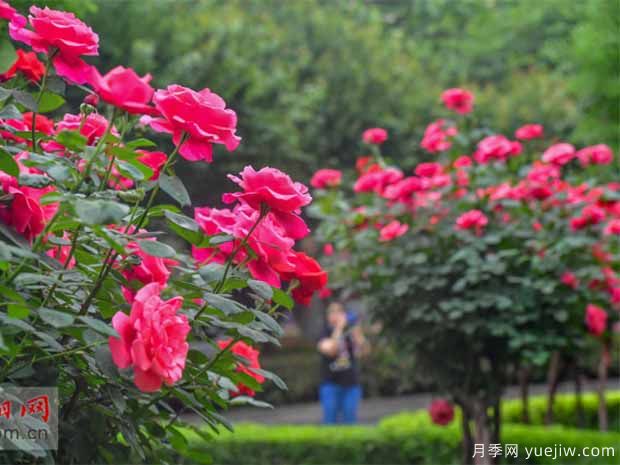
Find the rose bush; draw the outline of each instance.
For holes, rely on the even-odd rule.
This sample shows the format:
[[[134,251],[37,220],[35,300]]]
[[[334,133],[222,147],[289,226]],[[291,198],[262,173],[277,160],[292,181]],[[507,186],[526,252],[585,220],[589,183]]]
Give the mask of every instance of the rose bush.
[[[571,144],[554,140],[539,124],[529,124],[516,129],[517,142],[480,124],[472,107],[473,96],[460,89],[451,89],[442,95],[447,115],[427,126],[421,145],[429,154],[415,166],[401,167],[395,162],[404,158],[399,154],[389,158],[376,148],[374,157],[360,159],[352,186],[330,187],[318,185],[310,211],[322,224],[316,231],[317,239],[331,249],[322,262],[330,272],[330,289],[341,294],[363,296],[372,315],[399,350],[414,357],[417,368],[432,375],[437,387],[463,409],[465,453],[475,443],[499,443],[499,403],[505,384],[533,366],[550,365],[550,373],[558,379],[553,361],[558,353],[575,366],[586,364],[584,354],[589,346],[600,353],[601,399],[601,428],[605,428],[604,379],[613,353],[610,349],[620,316],[620,175],[618,159],[605,144],[577,149]],[[476,425],[470,432],[470,420]]]
[[[212,161],[212,144],[223,144],[230,152],[238,146],[236,115],[217,94],[207,89],[198,92],[174,84],[158,91],[149,85],[150,75],[140,77],[131,69],[120,66],[102,74],[83,58],[98,53],[98,35],[71,13],[32,7],[28,20],[4,2],[0,2],[0,15],[8,21],[11,38],[31,46],[33,51],[19,50],[16,64],[3,74],[0,97],[0,382],[6,386],[57,386],[60,394],[60,450],[0,451],[0,461],[20,464],[35,456],[48,463],[105,463],[164,462],[168,453],[184,454],[187,444],[178,427],[181,412],[193,412],[214,430],[230,426],[221,413],[233,403],[265,404],[252,398],[268,379],[285,388],[279,377],[260,368],[258,343],[277,343],[281,332],[277,316],[326,288],[327,274],[314,259],[296,250],[296,242],[310,232],[300,213],[312,201],[307,188],[275,168],[245,168],[239,177],[230,177],[242,190],[224,195],[224,202],[235,204],[230,210],[199,206],[188,217],[183,213],[192,207],[190,196],[172,168],[179,155],[191,161]],[[85,99],[78,113],[59,113],[67,84],[84,83]],[[148,137],[148,128],[173,135],[174,151],[165,154]],[[162,240],[162,232],[153,227],[154,219],[187,244],[186,250],[177,250]],[[201,435],[207,435],[203,428],[187,425]]]

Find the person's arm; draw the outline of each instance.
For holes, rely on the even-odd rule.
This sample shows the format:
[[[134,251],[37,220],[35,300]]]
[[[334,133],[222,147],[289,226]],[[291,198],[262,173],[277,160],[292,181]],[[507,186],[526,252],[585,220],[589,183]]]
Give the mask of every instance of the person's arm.
[[[361,325],[357,325],[352,329],[351,334],[358,356],[363,357],[367,356],[370,351],[370,345],[364,334]]]
[[[338,354],[340,342],[346,323],[346,318],[344,318],[336,324],[329,337],[325,337],[320,340],[317,345],[317,348],[319,352],[329,357],[334,357]]]

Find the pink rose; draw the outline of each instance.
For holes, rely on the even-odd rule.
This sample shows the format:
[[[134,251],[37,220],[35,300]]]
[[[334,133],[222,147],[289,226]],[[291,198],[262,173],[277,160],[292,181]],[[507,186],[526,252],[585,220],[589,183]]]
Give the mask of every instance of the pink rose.
[[[393,184],[387,185],[383,191],[382,195],[386,199],[407,204],[413,200],[412,195],[416,192],[420,192],[426,189],[427,185],[423,180],[417,177],[411,176],[403,179]]]
[[[310,183],[312,187],[319,189],[323,189],[340,185],[342,177],[341,171],[333,169],[320,169],[315,173],[311,179]]]
[[[585,322],[589,332],[595,336],[599,336],[603,334],[606,328],[607,322],[607,315],[606,311],[599,307],[593,304],[588,304],[586,308]]]
[[[237,341],[230,350],[233,354],[242,359],[243,360],[236,363],[236,371],[243,373],[252,377],[260,384],[264,383],[265,378],[251,369],[261,369],[259,361],[260,352],[242,341]],[[252,397],[255,395],[255,391],[241,383],[237,383],[237,391],[230,393],[234,396],[245,395]],[[225,349],[232,343],[231,339],[217,341],[218,346],[221,350]]]
[[[521,151],[521,146],[514,143],[502,135],[494,135],[483,138],[477,145],[477,149],[474,154],[474,158],[478,163],[483,164],[489,163],[491,161],[504,161],[511,156],[518,155]]]
[[[334,253],[334,248],[332,244],[330,243],[328,243],[324,245],[323,250],[324,255],[328,256],[332,256]]]
[[[143,114],[154,115],[158,113],[155,108],[149,105],[154,94],[154,90],[149,83],[152,78],[149,73],[143,77],[138,76],[133,69],[118,66],[108,72],[105,76],[101,76],[95,68],[90,83],[101,99],[121,109],[133,114]]]
[[[185,133],[188,137],[179,150],[180,154],[188,160],[193,161],[204,160],[212,163],[212,144],[224,144],[229,152],[237,149],[241,139],[235,135],[237,120],[236,112],[227,108],[224,100],[219,96],[206,88],[198,92],[179,85],[170,85],[165,89],[161,89],[155,92],[153,99],[156,109],[161,113],[161,118],[143,117],[142,121],[149,124],[155,131],[173,134],[173,141],[177,146],[181,141],[181,137]]]
[[[584,228],[588,226],[597,224],[603,221],[606,217],[606,213],[604,209],[595,205],[588,205],[584,207],[579,217],[571,218],[570,225],[573,230],[579,230]]]
[[[466,114],[471,112],[473,108],[474,97],[472,93],[466,90],[459,88],[452,88],[444,91],[441,95],[441,100],[447,108],[461,114]]]
[[[183,298],[178,296],[165,301],[160,298],[161,286],[157,283],[152,283],[143,287],[136,295],[129,316],[119,311],[113,316],[112,325],[121,338],[109,337],[109,344],[114,362],[120,369],[133,367],[135,384],[142,392],[153,392],[159,390],[164,382],[170,386],[182,378],[189,346],[187,336],[191,329],[186,316],[182,314],[177,314],[183,303]]]
[[[527,124],[515,130],[515,138],[522,140],[530,140],[543,137],[544,130],[542,125],[538,124]]]
[[[614,219],[610,221],[609,221],[605,227],[603,233],[605,235],[620,235],[620,219]]]
[[[382,128],[369,128],[362,133],[362,138],[365,143],[370,144],[379,145],[383,143],[388,139],[388,135],[386,130]]]
[[[137,281],[145,285],[152,283],[158,283],[162,289],[166,287],[172,268],[179,264],[176,260],[152,256],[143,251],[138,244],[134,242],[130,242],[126,247],[127,252],[134,257],[139,263],[126,267],[121,273],[128,282]],[[135,290],[123,286],[122,291],[128,303],[132,303],[134,298]]]
[[[57,50],[52,61],[57,73],[61,76],[78,84],[83,84],[89,81],[93,67],[82,60],[81,56],[89,56],[98,55],[98,43],[99,39],[96,33],[72,13],[31,6],[29,19],[32,30],[26,29],[24,22],[12,20],[9,26],[9,33],[14,40],[28,44],[37,52],[50,54]]]
[[[473,164],[471,157],[470,157],[466,155],[460,155],[453,163],[453,167],[458,168],[464,168],[469,167]]]
[[[384,242],[390,241],[395,239],[403,235],[408,231],[409,227],[407,224],[403,224],[396,220],[395,220],[380,229],[379,234],[379,241]]]
[[[457,128],[453,126],[448,126],[442,118],[427,126],[420,146],[431,153],[446,151],[453,145],[449,138],[455,136],[458,132]]]
[[[16,10],[7,2],[3,0],[0,0],[0,18],[8,21],[13,22],[22,27],[26,22],[26,18],[18,14]]]
[[[579,284],[579,280],[577,278],[574,274],[575,273],[570,272],[566,271],[568,272],[563,273],[561,277],[561,282],[565,285],[573,289],[577,288]]]
[[[431,177],[443,174],[443,168],[440,163],[432,162],[427,162],[425,163],[421,163],[416,166],[415,170],[415,174],[421,177]]]
[[[245,203],[258,211],[262,205],[266,205],[284,228],[289,236],[294,239],[301,239],[309,233],[309,229],[299,215],[302,207],[308,205],[312,199],[307,187],[299,182],[295,182],[286,174],[274,168],[265,167],[257,171],[251,166],[246,166],[239,177],[231,175],[227,176],[242,188],[244,192],[228,193],[222,196],[223,202],[228,204],[238,201]]]
[[[429,415],[431,418],[432,422],[438,425],[443,426],[447,425],[453,421],[454,415],[454,408],[451,403],[446,400],[440,399],[433,401],[430,406],[428,410]]]
[[[105,132],[109,123],[105,117],[97,113],[92,113],[87,116],[83,122],[84,117],[81,115],[65,114],[60,122],[57,123],[57,132],[66,131],[78,131],[79,129],[80,134],[87,138],[87,145],[95,145]],[[114,126],[111,131],[112,134],[118,136],[118,132]]]
[[[354,190],[356,193],[365,192],[374,192],[382,196],[386,188],[386,187],[403,179],[404,175],[402,171],[396,168],[389,167],[375,171],[369,171],[359,177],[354,185]]]
[[[135,151],[141,155],[137,158],[140,162],[153,170],[153,175],[148,179],[151,181],[159,179],[160,173],[167,160],[167,155],[163,152],[155,151],[157,152],[152,152],[144,150],[137,150]]]
[[[570,144],[566,143],[559,143],[553,145],[546,150],[543,154],[542,159],[543,162],[552,164],[560,166],[564,165],[568,163],[573,159],[575,155],[575,151],[574,147]]]
[[[612,163],[613,159],[613,153],[610,147],[604,144],[599,144],[592,146],[586,147],[578,151],[576,155],[582,166],[587,166],[591,164],[606,165]]]
[[[458,229],[465,230],[475,228],[478,233],[488,224],[488,219],[484,213],[479,210],[474,209],[462,214],[457,218],[456,222],[456,226]]]

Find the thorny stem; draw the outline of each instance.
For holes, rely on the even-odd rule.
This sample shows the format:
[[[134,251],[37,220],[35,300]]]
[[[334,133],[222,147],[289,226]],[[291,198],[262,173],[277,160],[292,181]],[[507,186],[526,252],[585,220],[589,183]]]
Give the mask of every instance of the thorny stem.
[[[57,53],[57,49],[49,56],[47,60],[44,74],[42,78],[41,84],[38,95],[36,101],[36,107],[32,113],[32,121],[31,136],[33,149],[34,153],[38,151],[36,140],[36,123],[38,112],[38,107],[42,98],[46,85],[53,57]]]

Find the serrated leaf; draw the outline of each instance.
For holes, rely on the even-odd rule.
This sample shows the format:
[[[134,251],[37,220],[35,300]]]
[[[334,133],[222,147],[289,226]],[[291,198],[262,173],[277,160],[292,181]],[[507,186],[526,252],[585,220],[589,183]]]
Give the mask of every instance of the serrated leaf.
[[[273,291],[273,295],[272,300],[276,303],[291,311],[294,306],[294,302],[291,296],[286,293],[280,289],[274,288]]]

